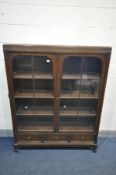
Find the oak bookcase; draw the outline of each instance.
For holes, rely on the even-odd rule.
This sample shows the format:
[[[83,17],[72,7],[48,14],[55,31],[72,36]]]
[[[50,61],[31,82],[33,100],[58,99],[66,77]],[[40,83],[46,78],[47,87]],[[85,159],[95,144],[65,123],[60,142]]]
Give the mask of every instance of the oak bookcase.
[[[11,45],[3,45],[4,52],[7,78],[8,84],[13,126],[14,138],[14,146],[15,150],[22,147],[83,147],[90,148],[95,151],[97,147],[97,141],[102,107],[109,64],[111,51],[111,47],[92,47],[70,46],[57,46]]]

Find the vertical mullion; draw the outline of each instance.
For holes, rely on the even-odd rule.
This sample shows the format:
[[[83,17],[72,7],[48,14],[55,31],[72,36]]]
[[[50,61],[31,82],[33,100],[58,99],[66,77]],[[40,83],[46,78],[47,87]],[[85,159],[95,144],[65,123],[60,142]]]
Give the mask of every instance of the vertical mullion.
[[[35,82],[34,69],[34,59],[32,55],[32,72],[33,84],[33,96],[35,100]]]
[[[59,130],[59,125],[60,109],[60,96],[61,80],[61,76],[62,70],[61,72],[62,68],[62,63],[61,59],[62,60],[60,56],[59,55],[55,55],[54,70],[54,78],[55,76],[54,81],[54,132],[58,132]]]
[[[80,114],[80,108],[81,110],[80,103],[81,97],[80,99],[81,95],[81,90],[82,82],[82,78],[84,67],[85,59],[86,58],[82,57],[80,68],[80,83],[79,87],[80,85],[79,92],[79,97],[78,110]],[[77,124],[78,122],[78,116],[77,118]]]
[[[33,106],[34,104],[33,108],[34,106],[35,119],[35,126],[37,124],[36,117],[36,104],[35,91],[35,82],[34,69],[34,57],[33,56],[31,57],[32,61],[32,72],[33,86]]]

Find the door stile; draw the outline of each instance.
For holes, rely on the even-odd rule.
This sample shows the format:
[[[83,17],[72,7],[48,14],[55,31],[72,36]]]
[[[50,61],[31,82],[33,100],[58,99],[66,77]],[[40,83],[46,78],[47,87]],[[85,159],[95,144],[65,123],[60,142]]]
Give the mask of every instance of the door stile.
[[[59,54],[55,54],[55,59],[56,57],[54,64],[54,70],[55,74],[54,83],[54,115],[55,113],[54,120],[54,132],[58,132],[59,130],[59,125],[60,109],[60,97],[61,85],[62,69],[62,64],[63,60],[61,55]]]
[[[8,94],[10,102],[11,111],[12,117],[13,131],[14,137],[15,135],[14,140],[15,144],[17,141],[17,123],[16,110],[15,99],[14,97],[15,93],[14,95],[13,80],[13,64],[14,54],[10,53],[12,54],[7,53],[9,54],[5,53],[5,63],[6,69],[7,73],[6,71],[8,86],[8,93],[10,94]]]

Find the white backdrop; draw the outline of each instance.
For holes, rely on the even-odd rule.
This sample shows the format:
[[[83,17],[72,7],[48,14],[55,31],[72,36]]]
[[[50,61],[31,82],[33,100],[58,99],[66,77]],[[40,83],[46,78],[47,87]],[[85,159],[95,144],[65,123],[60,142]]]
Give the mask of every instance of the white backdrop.
[[[109,72],[104,102],[102,113],[102,117],[101,121],[100,130],[116,130],[116,0],[65,0],[6,0],[0,0],[0,129],[12,129],[11,115],[10,110],[8,95],[6,76],[5,71],[3,51],[2,45],[5,43],[30,44],[35,44],[76,45],[112,46],[112,53]]]

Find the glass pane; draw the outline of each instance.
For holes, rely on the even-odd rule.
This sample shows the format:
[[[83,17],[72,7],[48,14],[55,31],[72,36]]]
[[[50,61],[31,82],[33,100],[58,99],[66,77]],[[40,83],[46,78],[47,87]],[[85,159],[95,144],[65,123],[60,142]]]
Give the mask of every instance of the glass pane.
[[[52,99],[46,100],[48,99],[16,99],[16,112],[18,128],[20,130],[27,130],[25,129],[32,130],[46,130],[50,128],[53,129],[53,115],[54,117],[53,108],[53,101]],[[42,127],[43,125],[43,129]]]
[[[19,115],[33,115],[31,114],[35,115],[33,114],[38,115],[53,115],[53,99],[33,99],[35,98],[31,99],[25,99],[21,98],[23,99],[17,99],[15,100],[16,104],[16,114]]]
[[[44,131],[53,130],[52,125],[51,126],[52,120],[53,120],[51,116],[47,117],[49,116],[43,116],[36,118],[38,117],[32,116],[25,116],[27,117],[23,116],[19,116],[17,117],[18,125],[18,131],[39,131],[37,130]]]
[[[35,97],[37,97],[35,100],[36,121],[36,126],[41,130],[53,130],[53,126],[54,108],[54,100],[50,98],[54,97],[53,96],[53,64],[51,60],[48,57],[44,56],[33,56],[33,67],[34,83],[34,87]]]
[[[31,79],[14,79],[14,89],[15,97],[23,97],[21,98],[28,97],[26,98],[30,97],[33,97],[33,80]]]
[[[15,99],[16,109],[16,115],[35,115],[34,100],[35,99],[25,99],[21,98],[23,99]]]
[[[80,64],[81,66],[81,57],[75,56],[71,56],[66,58],[65,59],[63,65],[63,75],[69,75],[67,74],[71,75],[72,73],[72,75],[76,75],[80,74],[81,68]]]
[[[14,74],[14,78],[22,78],[20,77],[24,78],[27,77],[28,79],[29,75],[32,76],[32,60],[31,56],[23,55],[19,55],[15,57],[14,56],[13,63],[13,68]]]
[[[54,104],[52,103],[54,103],[53,99],[37,99],[35,100],[36,108],[36,115],[46,115],[47,116],[52,115],[53,117],[54,113]]]
[[[53,96],[53,64],[52,62],[48,57],[44,56],[34,56],[33,59],[33,64],[34,80],[34,91],[35,91],[37,96],[41,97],[52,98]]]
[[[86,129],[87,130],[94,129],[95,125],[96,109],[96,102],[94,101],[89,100],[85,99],[84,100],[78,99],[61,99],[60,108],[60,130],[62,130],[64,126],[65,130],[66,128],[66,127],[70,129],[70,128],[79,130],[78,129],[82,130]]]
[[[19,55],[13,58],[13,70],[14,72],[13,77],[14,89],[16,105],[16,113],[18,128],[20,130],[40,130],[42,131],[53,130],[54,105],[53,96],[53,70],[52,72],[53,66],[52,62],[48,57],[42,56],[31,56]]]
[[[16,91],[20,90],[18,91],[24,91],[22,90],[27,91],[29,90],[29,91],[32,90],[33,90],[33,81],[31,80],[27,80],[23,79],[17,80],[15,78],[14,83],[14,87]]]
[[[35,129],[36,123],[36,117],[34,116],[25,116],[27,117],[20,115],[22,116],[18,116],[17,118],[18,124],[18,129],[21,130],[28,130]]]
[[[102,64],[100,59],[95,57],[85,57],[87,58],[83,58],[83,63],[82,74],[80,86],[79,89],[80,87],[80,93],[81,95],[79,96],[85,96],[89,97],[89,96],[94,98],[95,97],[99,97],[99,93],[100,83],[101,72]]]
[[[79,92],[77,88],[77,84],[79,79],[80,81],[81,67],[81,57],[76,57],[76,56],[74,57],[69,57],[65,58],[63,65],[62,77],[61,84],[61,98],[75,98],[77,95],[77,97],[79,96]]]
[[[65,58],[63,65],[62,77],[61,84],[61,90],[60,111],[60,130],[76,130],[90,130],[95,128],[95,122],[96,118],[98,101],[99,95],[100,81],[102,64],[100,59],[95,57],[78,57],[74,56],[76,57],[71,57]]]
[[[67,115],[65,116],[70,115],[77,115],[79,110],[79,100],[77,99],[61,99],[60,106],[60,115]]]
[[[86,115],[84,114],[89,115],[94,115],[92,116],[96,115],[97,111],[97,106],[98,100],[90,99],[86,99],[88,98],[84,99],[79,99],[79,109],[80,115]]]
[[[21,127],[26,126],[30,127],[29,126],[31,127],[38,126],[38,129],[40,125],[46,125],[44,126],[49,125],[53,124],[52,123],[52,119],[53,120],[51,116],[42,116],[37,118],[37,117],[30,115],[32,116],[26,116],[26,117],[22,115],[17,117],[18,119],[18,124],[20,127],[23,126]]]
[[[86,118],[87,117],[78,117],[80,116],[76,117],[75,115],[75,117],[70,115],[70,116],[66,118],[65,116],[60,117],[60,124],[61,124],[60,126],[60,130],[84,130],[82,131],[87,130],[93,130],[94,128],[94,126],[95,118],[88,117],[88,121]]]
[[[53,90],[53,81],[51,80],[44,80],[40,79],[42,80],[36,80],[34,81],[35,85],[35,90],[38,90],[43,91],[41,90],[46,91],[48,91],[46,90],[51,91]]]
[[[63,65],[62,77],[61,82],[61,92],[60,109],[60,125],[59,129],[62,130],[71,130],[76,129],[79,112],[79,88],[77,91],[77,84],[78,80],[80,83],[81,65],[81,57],[76,57],[77,56],[73,57],[69,57],[65,58]]]
[[[33,59],[33,64],[34,68],[33,68],[35,73],[40,74],[40,75],[45,74],[50,75],[48,74],[52,75],[53,73],[53,65],[51,59],[50,59],[46,56],[34,56]]]

